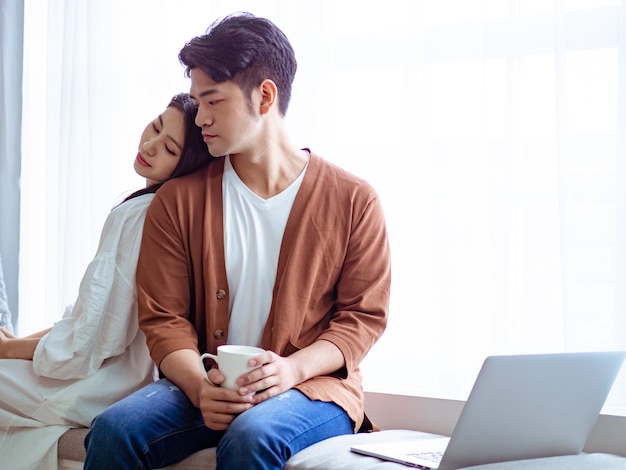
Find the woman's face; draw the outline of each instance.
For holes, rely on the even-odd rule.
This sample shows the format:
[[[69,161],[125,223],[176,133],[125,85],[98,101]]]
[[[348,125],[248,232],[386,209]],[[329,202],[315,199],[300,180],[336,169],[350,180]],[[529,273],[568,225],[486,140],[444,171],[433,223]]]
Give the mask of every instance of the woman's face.
[[[184,117],[183,112],[173,107],[169,107],[146,127],[141,137],[138,153],[134,163],[135,171],[141,176],[146,178],[148,186],[160,183],[168,179],[178,163],[181,155],[184,143]]]

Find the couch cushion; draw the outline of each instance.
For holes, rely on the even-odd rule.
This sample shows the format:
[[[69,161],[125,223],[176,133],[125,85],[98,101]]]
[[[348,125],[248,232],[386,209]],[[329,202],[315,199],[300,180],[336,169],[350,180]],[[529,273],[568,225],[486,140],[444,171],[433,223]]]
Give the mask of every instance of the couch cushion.
[[[84,445],[84,439],[89,429],[83,428],[71,429],[63,435],[59,441],[58,448],[58,459],[75,462],[83,462],[86,456]],[[215,448],[201,450],[178,463],[167,467],[164,467],[168,470],[215,470]]]
[[[320,442],[294,455],[287,463],[285,470],[350,470],[354,469],[365,470],[403,470],[409,468],[403,465],[353,453],[349,450],[351,445],[369,442],[384,442],[435,437],[435,435],[415,431],[397,430],[388,430],[374,433],[340,436]],[[595,453],[597,454],[584,454],[507,462],[469,467],[461,470],[596,470],[626,470],[626,458],[614,455]]]
[[[407,468],[401,465],[356,454],[350,451],[350,446],[357,443],[388,441],[435,436],[430,434],[406,430],[390,430],[379,432],[340,436],[320,442],[292,456],[286,464],[285,470],[334,469],[338,470],[359,468],[364,470],[375,469]],[[88,429],[71,429],[63,435],[59,441],[58,454],[60,460],[82,462],[85,458],[84,440]],[[176,464],[166,467],[167,470],[215,470],[215,448],[209,448],[196,453]]]
[[[355,453],[350,451],[351,445],[375,442],[385,442],[436,437],[441,437],[433,434],[407,430],[386,430],[377,432],[355,434],[339,436],[319,442],[305,449],[291,457],[285,465],[285,470],[318,470],[322,469],[345,470],[351,470],[355,469],[366,470],[406,469],[406,466]]]
[[[357,454],[350,451],[350,446],[358,443],[381,442],[436,437],[436,435],[408,430],[387,430],[379,432],[340,436],[322,441],[301,451],[290,458],[285,466],[285,470],[351,470],[357,468],[361,470],[402,470],[408,468],[403,465]],[[526,460],[469,467],[463,470],[590,470],[594,469],[611,470],[626,470],[626,457],[597,453]],[[59,459],[81,462],[85,459],[84,439],[88,429],[71,429],[59,440]],[[215,448],[200,451],[173,465],[164,468],[168,470],[215,470]]]
[[[462,470],[565,470],[622,470],[626,469],[626,457],[597,453],[593,453],[545,458],[506,462],[469,467]]]
[[[59,440],[58,445],[58,458],[73,461],[84,461],[86,454],[84,446],[84,440],[88,430],[85,428],[69,429]]]

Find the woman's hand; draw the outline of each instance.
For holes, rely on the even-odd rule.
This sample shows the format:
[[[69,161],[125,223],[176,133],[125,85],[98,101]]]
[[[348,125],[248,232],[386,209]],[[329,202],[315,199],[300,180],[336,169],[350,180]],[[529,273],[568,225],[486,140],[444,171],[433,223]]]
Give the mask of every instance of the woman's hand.
[[[15,339],[15,336],[10,333],[9,331],[2,327],[0,327],[0,359],[4,359],[9,358],[10,343],[11,339]]]
[[[0,335],[3,337],[8,338],[12,338],[12,339],[16,338],[10,331],[3,327],[0,327]]]
[[[17,338],[5,328],[0,327],[0,359],[21,359],[32,360],[35,349],[39,341],[39,338]]]

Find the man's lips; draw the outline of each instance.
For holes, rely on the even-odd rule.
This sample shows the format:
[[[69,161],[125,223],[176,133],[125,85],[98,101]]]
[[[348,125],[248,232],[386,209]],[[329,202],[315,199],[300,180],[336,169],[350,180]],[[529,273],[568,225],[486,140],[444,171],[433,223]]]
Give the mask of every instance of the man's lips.
[[[151,167],[151,166],[143,157],[139,151],[136,158],[136,159],[139,164],[146,167]]]

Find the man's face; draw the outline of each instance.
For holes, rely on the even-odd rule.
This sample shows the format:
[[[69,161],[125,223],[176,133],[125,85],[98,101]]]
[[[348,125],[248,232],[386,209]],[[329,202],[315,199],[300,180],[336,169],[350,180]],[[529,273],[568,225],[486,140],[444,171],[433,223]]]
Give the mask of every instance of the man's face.
[[[200,69],[194,68],[191,72],[191,97],[198,106],[198,112],[195,123],[201,128],[204,140],[211,154],[215,156],[231,155],[248,152],[254,149],[254,138],[258,134],[260,122],[258,108],[254,104],[259,101],[254,90],[251,97],[252,105],[252,111],[250,107],[250,101],[243,93],[240,87],[232,81],[216,83]]]

